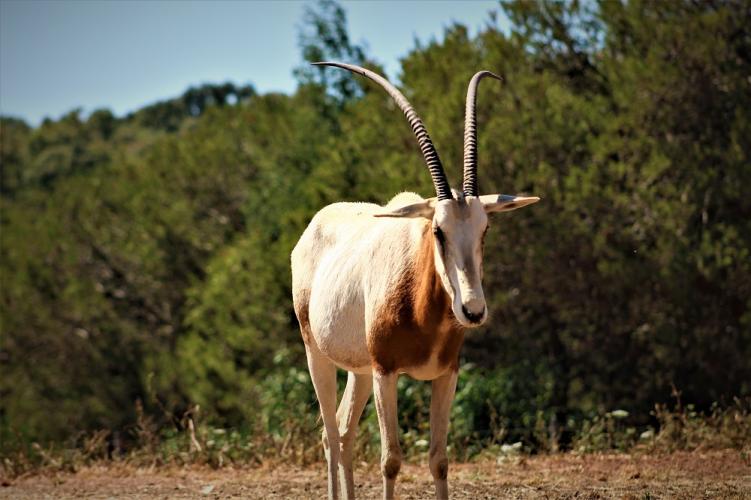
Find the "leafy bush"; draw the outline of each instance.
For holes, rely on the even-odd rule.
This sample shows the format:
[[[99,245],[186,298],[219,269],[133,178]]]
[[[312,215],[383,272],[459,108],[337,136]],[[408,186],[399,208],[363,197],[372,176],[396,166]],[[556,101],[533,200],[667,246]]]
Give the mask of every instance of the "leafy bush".
[[[743,2],[513,2],[501,3],[511,25],[509,34],[493,20],[474,35],[462,25],[449,26],[442,39],[413,47],[401,61],[400,84],[422,116],[440,150],[450,179],[458,180],[462,163],[462,117],[467,81],[480,68],[503,74],[504,85],[483,85],[478,96],[480,180],[484,192],[531,192],[544,198],[534,209],[494,217],[485,246],[484,285],[492,322],[466,339],[450,440],[452,455],[463,460],[520,444],[528,452],[574,448],[592,451],[651,446],[661,450],[739,445],[747,437],[748,411],[711,403],[751,396],[751,196],[751,95],[748,91],[750,27]],[[46,464],[57,467],[118,455],[146,461],[257,462],[275,457],[303,463],[321,456],[317,413],[290,298],[289,253],[313,214],[327,203],[344,200],[385,202],[401,189],[430,194],[431,184],[410,129],[383,91],[359,77],[332,69],[306,68],[294,93],[257,95],[248,86],[204,86],[122,118],[100,110],[87,118],[75,111],[35,128],[1,117],[0,185],[0,451],[12,470]],[[303,55],[376,64],[348,38],[344,10],[327,0],[302,36]],[[423,453],[428,439],[429,384],[400,380],[400,423],[406,452]],[[370,405],[358,445],[364,455],[378,455],[377,423]],[[668,402],[671,382],[682,388],[685,405],[674,411],[653,404]]]

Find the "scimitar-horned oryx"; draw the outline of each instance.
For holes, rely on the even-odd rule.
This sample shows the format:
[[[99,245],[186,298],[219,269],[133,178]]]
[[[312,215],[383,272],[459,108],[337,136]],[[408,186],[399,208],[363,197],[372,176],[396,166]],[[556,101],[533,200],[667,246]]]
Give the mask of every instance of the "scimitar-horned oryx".
[[[483,240],[488,227],[488,213],[512,210],[539,201],[537,197],[478,194],[475,103],[478,84],[483,77],[501,78],[487,71],[478,72],[470,81],[466,104],[463,192],[451,190],[438,155],[420,118],[401,92],[380,75],[358,66],[324,61],[316,64],[339,67],[367,77],[384,88],[404,113],[418,141],[434,183],[437,197],[425,199],[414,193],[400,193],[385,206],[367,203],[334,203],[317,212],[291,254],[294,305],[306,350],[309,369],[320,407],[324,427],[323,442],[328,468],[328,497],[337,498],[340,487],[347,499],[354,496],[352,453],[359,418],[373,389],[381,437],[381,464],[385,498],[392,498],[402,458],[398,437],[397,410],[397,378],[403,372],[418,380],[432,380],[429,463],[438,498],[448,498],[446,449],[450,407],[456,388],[459,356],[465,329],[482,325],[488,316],[482,285]],[[348,381],[337,411],[336,368],[348,370]]]

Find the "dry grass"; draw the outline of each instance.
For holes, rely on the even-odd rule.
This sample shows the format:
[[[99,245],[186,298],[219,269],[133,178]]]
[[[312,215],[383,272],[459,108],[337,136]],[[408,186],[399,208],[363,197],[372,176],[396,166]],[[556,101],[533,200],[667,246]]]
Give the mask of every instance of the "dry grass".
[[[516,458],[504,461],[485,460],[477,463],[452,465],[450,481],[453,498],[481,499],[500,498],[593,498],[675,498],[684,499],[707,498],[751,499],[751,462],[736,450],[704,452],[677,452],[659,455],[641,454],[563,454]],[[34,498],[230,498],[234,497],[284,499],[326,497],[324,464],[309,467],[277,466],[212,468],[196,466],[171,466],[142,468],[111,462],[105,465],[92,465],[75,472],[34,473],[3,481],[0,497],[17,499]],[[426,465],[406,464],[400,474],[397,489],[400,499],[432,498],[432,482]],[[381,493],[380,475],[376,466],[362,463],[356,473],[358,498],[379,498]]]

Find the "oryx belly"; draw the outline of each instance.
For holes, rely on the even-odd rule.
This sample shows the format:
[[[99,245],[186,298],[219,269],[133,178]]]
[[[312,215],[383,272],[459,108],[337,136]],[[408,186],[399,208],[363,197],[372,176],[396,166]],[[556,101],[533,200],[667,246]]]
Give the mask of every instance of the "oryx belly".
[[[354,259],[346,247],[341,246],[330,250],[321,259],[313,278],[310,301],[310,323],[312,336],[321,352],[342,368],[356,372],[370,372],[370,359],[367,347],[365,328],[365,307],[361,283],[358,274],[358,267],[362,264]]]

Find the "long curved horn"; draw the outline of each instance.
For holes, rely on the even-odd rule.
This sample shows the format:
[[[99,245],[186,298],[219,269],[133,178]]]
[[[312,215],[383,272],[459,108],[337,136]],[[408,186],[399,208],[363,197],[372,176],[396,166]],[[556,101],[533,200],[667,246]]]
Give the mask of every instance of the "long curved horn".
[[[404,113],[417,139],[432,178],[438,200],[452,199],[453,196],[441,162],[437,152],[429,136],[425,127],[411,105],[399,90],[383,77],[367,69],[354,65],[335,62],[314,62],[313,65],[330,66],[342,68],[366,77],[374,81],[384,88]]]
[[[465,116],[464,147],[463,189],[465,196],[479,196],[479,191],[477,181],[477,141],[476,118],[476,95],[478,86],[481,79],[488,76],[502,81],[501,77],[489,71],[480,71],[474,75],[470,81],[467,92]]]

